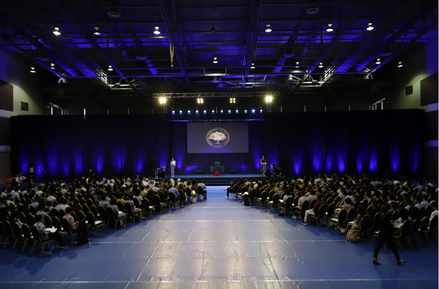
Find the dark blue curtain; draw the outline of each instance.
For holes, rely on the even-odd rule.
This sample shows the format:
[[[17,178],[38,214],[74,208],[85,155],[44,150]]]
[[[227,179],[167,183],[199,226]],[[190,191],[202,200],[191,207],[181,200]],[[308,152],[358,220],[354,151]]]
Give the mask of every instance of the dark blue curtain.
[[[260,121],[249,122],[249,153],[229,154],[186,154],[186,122],[171,122],[173,116],[154,115],[132,116],[43,116],[24,116],[12,117],[12,166],[14,171],[28,174],[30,167],[34,167],[36,179],[66,178],[79,177],[91,169],[102,176],[132,176],[138,174],[144,176],[152,176],[156,165],[153,159],[157,159],[157,166],[165,166],[173,156],[177,162],[177,172],[194,173],[198,168],[207,171],[218,161],[228,170],[235,169],[240,173],[253,173],[260,170],[259,160],[263,154],[270,163],[281,166],[286,175],[300,175],[314,173],[346,173],[396,176],[400,174],[416,176],[422,174],[422,128],[423,110],[402,110],[395,111],[334,112],[315,113],[275,114],[263,115]]]

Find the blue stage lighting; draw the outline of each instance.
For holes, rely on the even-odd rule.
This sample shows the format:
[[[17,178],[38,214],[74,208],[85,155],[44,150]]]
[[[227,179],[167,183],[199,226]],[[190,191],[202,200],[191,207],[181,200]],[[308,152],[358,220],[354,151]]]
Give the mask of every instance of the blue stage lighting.
[[[228,110],[228,113],[231,114],[231,110]]]
[[[172,114],[175,114],[175,112],[176,111],[172,110]]]
[[[239,112],[238,108],[236,111],[237,115]]]
[[[191,114],[191,112],[192,111],[188,110],[188,114]]]
[[[198,110],[195,111],[197,115],[199,112]]]
[[[252,109],[252,113],[255,113],[255,109]]]
[[[221,112],[222,115],[223,113],[223,109],[222,108],[220,112]]]
[[[181,115],[183,113],[181,109],[179,112]]]
[[[244,110],[244,113],[247,113],[247,110]]]
[[[215,110],[212,110],[212,113],[215,113]]]
[[[262,111],[264,110],[260,109],[260,113],[264,112]]]
[[[203,113],[206,114],[207,112],[205,109]]]

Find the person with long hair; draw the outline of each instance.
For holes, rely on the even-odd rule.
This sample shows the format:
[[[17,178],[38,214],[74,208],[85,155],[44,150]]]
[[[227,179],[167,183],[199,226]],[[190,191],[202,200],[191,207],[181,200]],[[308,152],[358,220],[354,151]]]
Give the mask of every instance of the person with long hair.
[[[377,245],[375,246],[374,253],[373,258],[374,256],[373,264],[380,265],[382,264],[378,260],[378,254],[383,245],[383,244],[387,243],[391,248],[393,253],[397,260],[398,265],[406,263],[406,260],[401,259],[397,250],[397,248],[393,238],[393,235],[395,230],[391,222],[391,216],[389,212],[388,214],[389,209],[387,205],[381,205],[381,217],[380,230],[378,235],[379,237]]]

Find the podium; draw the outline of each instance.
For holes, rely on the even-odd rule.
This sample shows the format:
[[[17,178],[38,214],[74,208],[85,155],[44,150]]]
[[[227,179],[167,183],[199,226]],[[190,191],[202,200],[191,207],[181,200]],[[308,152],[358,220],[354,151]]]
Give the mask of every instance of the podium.
[[[220,166],[220,162],[216,161],[218,162],[215,162],[215,166],[211,166],[210,168],[210,172],[216,172],[214,171],[224,172],[224,166]]]
[[[267,164],[268,163],[264,162],[262,163],[261,164],[261,169],[262,173],[266,174],[265,173],[267,168]]]

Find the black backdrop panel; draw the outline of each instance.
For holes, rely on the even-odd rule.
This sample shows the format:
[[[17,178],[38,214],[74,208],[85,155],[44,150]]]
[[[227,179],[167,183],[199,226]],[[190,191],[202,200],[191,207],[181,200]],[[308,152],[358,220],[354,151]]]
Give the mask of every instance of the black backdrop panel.
[[[100,175],[111,176],[152,176],[154,166],[165,166],[173,156],[177,163],[177,172],[195,173],[197,169],[203,169],[206,173],[218,160],[227,170],[236,169],[238,173],[252,173],[260,169],[259,162],[261,155],[265,156],[269,163],[281,166],[286,174],[300,175],[314,173],[344,173],[392,175],[420,175],[422,166],[422,128],[423,110],[400,110],[398,111],[371,111],[357,112],[274,114],[265,115],[263,121],[248,122],[249,153],[215,154],[187,154],[187,127],[185,122],[170,122],[172,116],[147,115],[141,116],[87,116],[85,120],[83,116],[24,116],[12,117],[12,160],[13,170],[28,173],[31,166],[35,167],[35,179],[66,178],[79,177],[91,168]],[[157,164],[152,161],[156,157]]]

